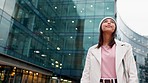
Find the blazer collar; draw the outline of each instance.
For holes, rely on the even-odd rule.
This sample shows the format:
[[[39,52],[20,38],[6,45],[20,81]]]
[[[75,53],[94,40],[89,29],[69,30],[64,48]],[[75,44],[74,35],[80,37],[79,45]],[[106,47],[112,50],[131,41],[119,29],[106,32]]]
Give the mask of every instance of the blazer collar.
[[[125,43],[121,42],[117,40],[115,40],[116,42],[116,70],[118,70],[120,64],[122,63],[122,59],[123,59],[126,52],[126,48]]]
[[[125,45],[124,43],[117,40],[115,40],[116,44],[116,60],[115,58],[116,62],[116,71],[118,69],[121,62],[122,62],[122,58],[123,59],[126,52]],[[92,52],[95,57],[99,63],[100,65],[101,63],[101,48],[96,48],[92,50]]]

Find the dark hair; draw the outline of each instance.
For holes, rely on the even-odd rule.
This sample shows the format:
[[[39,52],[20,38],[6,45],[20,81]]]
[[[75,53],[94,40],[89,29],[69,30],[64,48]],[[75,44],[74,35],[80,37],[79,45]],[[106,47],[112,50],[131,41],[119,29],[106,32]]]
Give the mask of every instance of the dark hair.
[[[116,32],[117,28],[116,21],[115,23],[115,29],[113,33],[112,32],[112,37],[108,45],[112,48],[112,47],[115,43]],[[105,19],[104,19],[100,25],[100,31],[99,40],[97,48],[100,48],[103,44],[103,32],[101,27],[103,22]],[[114,20],[113,19],[113,21],[114,21]]]

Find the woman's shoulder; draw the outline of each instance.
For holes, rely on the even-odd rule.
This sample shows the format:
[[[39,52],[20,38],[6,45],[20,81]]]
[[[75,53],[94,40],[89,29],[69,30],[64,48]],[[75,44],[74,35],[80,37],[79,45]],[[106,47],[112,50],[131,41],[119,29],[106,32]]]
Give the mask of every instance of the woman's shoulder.
[[[96,44],[92,45],[90,48],[89,46],[89,50],[94,49],[96,49],[98,45],[99,44]]]
[[[90,47],[89,48],[88,50],[91,51],[95,49],[97,49],[98,44],[94,44]]]
[[[125,46],[130,47],[132,47],[130,43],[122,41],[116,40],[115,40],[117,45]]]

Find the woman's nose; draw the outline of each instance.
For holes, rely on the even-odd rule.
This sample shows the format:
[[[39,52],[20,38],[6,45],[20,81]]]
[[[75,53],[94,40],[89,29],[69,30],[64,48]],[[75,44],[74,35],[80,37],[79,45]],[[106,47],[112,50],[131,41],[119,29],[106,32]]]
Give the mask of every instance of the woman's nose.
[[[111,22],[108,22],[108,24],[111,24]]]

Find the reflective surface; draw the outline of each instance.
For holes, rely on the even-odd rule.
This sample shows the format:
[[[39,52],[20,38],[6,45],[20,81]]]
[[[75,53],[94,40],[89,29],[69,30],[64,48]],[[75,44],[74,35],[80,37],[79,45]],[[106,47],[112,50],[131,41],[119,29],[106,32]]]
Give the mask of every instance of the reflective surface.
[[[136,61],[138,72],[139,79],[139,83],[147,83],[148,81],[148,76],[147,78],[148,72],[148,60],[147,62],[148,58],[148,38],[147,38],[136,33],[127,26],[123,21],[119,15],[117,15],[118,19],[117,18],[118,23],[118,27],[120,27],[118,30],[118,37],[121,41],[125,41],[131,44],[133,48],[133,53]]]

